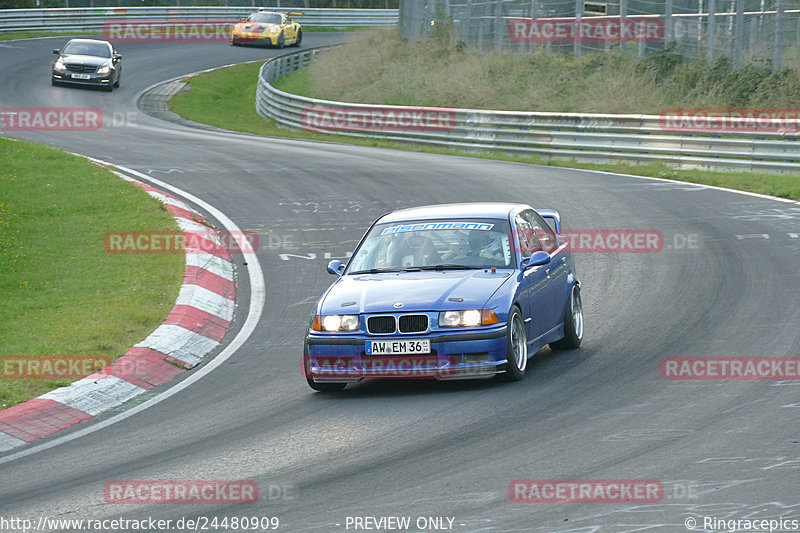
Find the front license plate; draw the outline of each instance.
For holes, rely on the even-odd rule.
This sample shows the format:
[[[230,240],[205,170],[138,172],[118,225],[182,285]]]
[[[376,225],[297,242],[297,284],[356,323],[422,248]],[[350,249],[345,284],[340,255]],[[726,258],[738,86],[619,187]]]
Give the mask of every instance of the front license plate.
[[[91,78],[91,76],[87,74],[72,74],[72,78],[75,79],[80,79],[87,80]]]
[[[407,354],[430,354],[430,339],[404,339],[400,340],[366,341],[365,349],[367,355],[384,355]]]

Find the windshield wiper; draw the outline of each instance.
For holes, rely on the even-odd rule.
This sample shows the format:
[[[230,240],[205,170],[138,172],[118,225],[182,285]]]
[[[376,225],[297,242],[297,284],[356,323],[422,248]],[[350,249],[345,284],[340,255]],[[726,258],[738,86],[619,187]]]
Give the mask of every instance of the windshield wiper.
[[[458,270],[481,269],[485,267],[469,266],[464,265],[444,264],[440,264],[438,265],[430,265],[415,267],[415,269],[420,270]]]
[[[380,268],[375,268],[364,270],[349,272],[349,274],[368,274],[379,273],[396,272],[400,272],[405,270],[394,267],[378,267]]]

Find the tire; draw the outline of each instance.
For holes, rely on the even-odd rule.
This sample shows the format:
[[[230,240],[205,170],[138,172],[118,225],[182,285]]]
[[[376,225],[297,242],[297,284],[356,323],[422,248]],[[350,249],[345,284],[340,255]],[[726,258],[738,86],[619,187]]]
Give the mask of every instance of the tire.
[[[584,326],[583,319],[582,303],[579,286],[576,283],[572,288],[565,312],[564,319],[564,338],[558,341],[550,343],[551,350],[562,350],[578,348],[582,342]]]
[[[282,49],[285,45],[285,35],[282,31],[278,38],[276,46],[278,49]]]
[[[525,327],[520,310],[515,305],[509,314],[507,330],[507,341],[508,347],[506,369],[505,376],[508,381],[518,381],[523,378],[527,365],[527,339],[525,331]]]
[[[117,78],[113,85],[114,88],[118,88],[120,87],[120,83],[121,75],[120,78]]]
[[[302,29],[298,29],[297,35],[296,36],[296,40],[294,44],[294,46],[298,47],[301,45],[303,34]]]

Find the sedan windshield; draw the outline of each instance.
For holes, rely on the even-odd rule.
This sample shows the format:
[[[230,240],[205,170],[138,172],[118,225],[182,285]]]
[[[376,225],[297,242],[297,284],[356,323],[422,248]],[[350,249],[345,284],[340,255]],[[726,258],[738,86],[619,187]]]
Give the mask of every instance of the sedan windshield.
[[[264,24],[274,24],[278,25],[281,24],[281,15],[272,13],[253,13],[248,19],[248,21],[253,22]]]
[[[513,268],[512,250],[509,244],[509,223],[504,220],[452,220],[440,220],[406,221],[398,223],[375,225],[351,260],[347,273],[351,274],[404,271],[500,268]]]
[[[84,55],[105,58],[110,58],[111,54],[108,46],[102,43],[70,42],[65,47],[61,53],[65,54]]]

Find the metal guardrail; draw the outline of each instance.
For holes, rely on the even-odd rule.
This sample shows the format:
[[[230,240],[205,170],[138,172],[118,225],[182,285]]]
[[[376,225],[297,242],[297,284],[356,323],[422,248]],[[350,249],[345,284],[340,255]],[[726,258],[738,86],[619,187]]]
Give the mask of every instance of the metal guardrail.
[[[655,115],[616,115],[502,111],[464,109],[413,108],[398,106],[382,106],[337,102],[303,97],[278,90],[271,84],[287,74],[303,67],[325,47],[304,50],[275,58],[265,63],[260,70],[255,101],[258,114],[287,128],[320,131],[333,134],[418,143],[470,151],[492,151],[539,156],[545,159],[570,159],[591,163],[637,162],[642,163],[661,162],[681,167],[790,173],[800,173],[800,135],[795,127],[793,132],[767,131],[758,133],[728,132],[721,135],[700,132],[684,133],[668,133],[662,127],[662,117]],[[424,130],[414,128],[408,117],[420,117],[428,113],[448,113],[446,128]],[[406,113],[406,127],[395,128],[363,127],[372,113],[385,117]],[[340,114],[340,123],[321,128],[308,121],[315,109]]]
[[[76,8],[30,9],[14,9],[0,10],[0,32],[23,31],[74,31],[78,32],[103,31],[106,21],[134,21],[157,20],[162,21],[169,19],[184,21],[193,20],[201,21],[206,20],[216,21],[223,20],[237,21],[255,11],[257,9],[249,6],[229,7],[173,7]],[[303,14],[292,18],[306,27],[326,27],[339,28],[397,26],[399,14],[397,9],[363,9],[306,8],[297,10]],[[287,9],[273,8],[280,11],[287,11]]]

